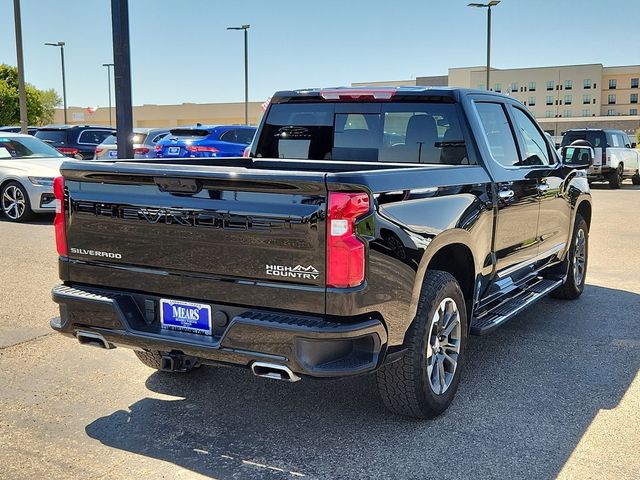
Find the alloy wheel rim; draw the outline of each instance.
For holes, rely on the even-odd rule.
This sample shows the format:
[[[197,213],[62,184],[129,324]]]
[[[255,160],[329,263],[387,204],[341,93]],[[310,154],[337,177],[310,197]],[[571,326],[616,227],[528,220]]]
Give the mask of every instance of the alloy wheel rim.
[[[586,236],[583,229],[579,229],[576,236],[574,253],[573,264],[574,283],[577,285],[581,285],[585,275],[586,259]]]
[[[448,297],[441,301],[432,318],[429,331],[429,342],[426,353],[428,383],[434,393],[440,395],[446,392],[452,384],[458,364],[461,341],[461,333],[460,314],[456,302]]]
[[[21,189],[13,185],[9,185],[4,191],[2,195],[2,209],[6,216],[13,220],[16,220],[22,217],[26,208],[26,204],[25,197]]]

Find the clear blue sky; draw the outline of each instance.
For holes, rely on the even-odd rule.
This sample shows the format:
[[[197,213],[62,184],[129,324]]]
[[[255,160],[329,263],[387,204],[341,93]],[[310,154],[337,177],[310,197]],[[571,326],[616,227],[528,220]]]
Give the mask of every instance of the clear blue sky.
[[[359,81],[398,80],[419,76],[447,74],[447,68],[485,64],[486,11],[467,7],[468,0],[323,0],[130,0],[130,18],[133,96],[134,104],[243,101],[243,57],[242,32],[225,31],[226,26],[250,23],[250,100],[263,101],[278,89],[344,85]],[[640,0],[504,0],[493,12],[493,67],[502,68],[588,63],[611,65],[640,64]],[[54,88],[61,92],[59,52],[43,42],[66,41],[67,87],[69,106],[107,106],[107,77],[103,64],[112,61],[110,0],[22,0],[22,11],[26,80],[40,88]],[[0,63],[16,64],[12,0],[0,0]]]

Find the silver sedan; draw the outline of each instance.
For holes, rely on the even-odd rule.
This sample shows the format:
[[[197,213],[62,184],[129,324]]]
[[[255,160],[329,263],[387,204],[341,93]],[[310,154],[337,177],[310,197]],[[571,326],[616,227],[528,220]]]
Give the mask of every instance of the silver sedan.
[[[169,130],[165,128],[134,128],[131,140],[134,150],[134,158],[155,158],[155,154],[154,147],[157,142],[169,133]],[[116,160],[118,155],[116,136],[112,135],[104,140],[101,144],[96,147],[95,151],[94,160]]]
[[[16,222],[24,222],[32,218],[34,213],[55,212],[56,203],[53,193],[53,179],[60,175],[60,166],[67,158],[49,145],[32,136],[5,132],[0,132],[0,208],[7,219]]]

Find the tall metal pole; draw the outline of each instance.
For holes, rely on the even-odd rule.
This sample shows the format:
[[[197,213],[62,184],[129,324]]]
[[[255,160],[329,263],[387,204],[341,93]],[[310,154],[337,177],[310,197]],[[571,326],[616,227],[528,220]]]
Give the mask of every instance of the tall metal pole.
[[[119,159],[134,158],[133,145],[130,141],[133,131],[132,91],[131,84],[129,29],[128,0],[111,0],[113,42],[114,64],[114,73],[116,112],[118,155]]]
[[[19,98],[21,132],[24,134],[28,134],[28,117],[26,101],[25,76],[24,71],[23,51],[22,38],[21,19],[20,0],[14,0],[14,10],[15,30],[16,44],[17,64],[18,76]]]
[[[65,42],[59,42],[60,46],[61,58],[62,78],[63,90],[63,97],[64,119],[64,123],[67,124],[67,103],[66,86],[65,69],[64,52],[64,48]]]
[[[488,6],[487,11],[487,55],[486,78],[486,89],[490,91],[490,66],[491,44],[491,6]]]
[[[245,79],[244,77],[245,83],[245,125],[249,125],[248,114],[248,28],[244,28],[244,63],[245,61],[244,69]]]
[[[103,64],[104,65],[102,66],[107,67],[108,81],[108,94],[109,116],[109,126],[112,127],[112,106],[111,85],[111,68],[115,65],[111,63]]]

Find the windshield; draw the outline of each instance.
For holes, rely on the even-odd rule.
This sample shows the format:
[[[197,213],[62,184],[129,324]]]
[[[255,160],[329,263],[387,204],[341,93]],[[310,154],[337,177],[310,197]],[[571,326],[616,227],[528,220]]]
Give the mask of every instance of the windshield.
[[[144,133],[134,133],[131,138],[131,143],[135,145],[144,143],[147,135]],[[114,135],[110,135],[103,141],[101,145],[104,146],[113,145],[117,145],[117,137]]]
[[[22,158],[49,158],[47,157],[59,158],[64,156],[52,147],[33,137],[0,137],[0,160]]]
[[[270,158],[290,158],[294,159],[398,162],[457,165],[475,163],[469,160],[465,140],[462,132],[457,105],[450,103],[294,103],[276,104],[271,107],[257,146],[256,156]]]
[[[211,131],[206,129],[190,128],[181,128],[175,129],[170,130],[170,134],[175,137],[186,138],[196,138],[201,137],[199,138],[205,137],[211,134]]]

